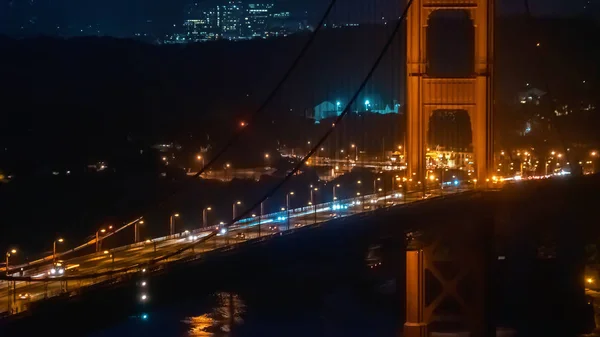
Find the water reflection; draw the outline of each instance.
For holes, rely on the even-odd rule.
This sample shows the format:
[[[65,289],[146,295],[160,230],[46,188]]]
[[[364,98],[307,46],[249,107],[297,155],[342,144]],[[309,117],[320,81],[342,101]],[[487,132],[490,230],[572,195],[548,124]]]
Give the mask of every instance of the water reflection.
[[[213,295],[214,304],[213,302],[214,309],[210,312],[206,314],[198,316],[186,318],[183,322],[189,325],[188,336],[192,337],[207,336],[229,336],[236,325],[244,324],[242,316],[245,312],[246,305],[237,294],[225,292],[220,292]]]

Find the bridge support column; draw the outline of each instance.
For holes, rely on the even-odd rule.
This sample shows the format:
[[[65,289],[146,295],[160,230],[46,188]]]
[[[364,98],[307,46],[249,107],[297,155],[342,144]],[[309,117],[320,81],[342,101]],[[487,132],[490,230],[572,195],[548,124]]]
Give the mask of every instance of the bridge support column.
[[[428,337],[431,332],[441,331],[456,333],[467,333],[474,337],[482,337],[491,336],[492,330],[489,313],[489,264],[490,250],[493,246],[489,234],[493,222],[478,212],[474,212],[461,221],[449,224],[443,219],[444,226],[433,228],[426,233],[413,232],[408,235],[406,257],[406,318],[403,337]]]
[[[419,249],[415,250],[407,250],[406,255],[406,321],[404,325],[404,337],[428,337],[428,325],[424,319],[424,311],[425,307],[424,292],[425,288],[423,251]]]

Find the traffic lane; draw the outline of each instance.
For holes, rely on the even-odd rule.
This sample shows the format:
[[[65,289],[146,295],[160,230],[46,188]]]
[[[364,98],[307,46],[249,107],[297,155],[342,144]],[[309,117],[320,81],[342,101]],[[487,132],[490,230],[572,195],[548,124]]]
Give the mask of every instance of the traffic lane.
[[[108,260],[101,255],[111,255],[124,257],[124,259],[120,258],[116,259],[120,261],[127,261],[131,260],[132,265],[146,258],[156,258],[156,255],[164,254],[163,250],[171,248],[175,250],[188,243],[185,238],[178,238],[176,239],[171,239],[156,243],[156,248],[154,248],[155,243],[150,243],[145,246],[131,247],[126,250],[104,254],[104,252],[96,253],[72,259],[66,261],[67,264],[80,265],[78,274],[83,274],[82,271],[89,271],[93,272],[99,265],[102,265]],[[322,213],[331,211],[329,207],[320,208],[318,206],[315,211],[308,210],[300,213],[294,213],[290,214],[290,223],[292,218],[295,223],[289,227],[308,224],[315,221],[314,216],[316,215],[316,222],[327,221],[335,216],[329,215],[322,215]],[[356,205],[347,209],[338,210],[335,212],[341,216],[347,215],[353,212],[352,208],[357,208]],[[36,271],[37,275],[40,276],[49,272],[54,265],[50,264],[44,269]],[[258,220],[246,226],[257,226],[259,222]],[[273,223],[273,225],[281,228],[282,224]],[[200,237],[209,233],[198,233]],[[273,221],[273,218],[267,220]],[[284,225],[287,226],[287,220]],[[102,261],[99,264],[95,262]]]
[[[156,243],[156,248],[154,248],[154,243],[150,243],[147,245],[152,245],[152,248],[145,248],[145,246],[128,248],[126,251],[113,252],[108,254],[123,255],[128,258],[130,257],[135,259],[135,261],[144,258],[149,250],[162,250],[170,246],[174,246],[178,248],[185,242],[185,238],[179,238],[177,239],[170,239]],[[79,265],[79,271],[83,270],[94,269],[94,261],[103,260],[101,256],[104,252],[100,252],[70,259],[69,259],[64,262],[68,265]],[[26,276],[32,276],[30,274],[34,274],[40,277],[49,272],[53,268],[53,264],[48,264],[34,271],[22,273]],[[295,213],[290,215],[290,218],[294,218],[296,220],[308,222],[309,221],[308,217],[312,212],[309,210],[299,214]],[[323,212],[329,211],[329,208],[317,208],[317,214]],[[197,235],[202,236],[208,235],[209,232],[202,232]],[[318,217],[317,221],[325,220],[327,218]],[[251,223],[250,226],[258,225],[258,219],[255,223]],[[274,215],[271,219],[266,219],[273,221],[275,217]],[[91,264],[90,267],[81,266]],[[144,256],[138,256],[141,252]]]
[[[183,243],[187,244],[184,239],[178,239],[160,245],[160,251],[154,252],[154,248],[145,247],[123,251],[122,257],[115,257],[114,261],[109,254],[96,254],[76,259],[73,262],[91,263],[89,266],[80,266],[78,274],[85,274],[88,272],[96,272],[103,269],[116,269],[129,266],[136,260],[143,259],[148,254],[162,256],[170,251],[177,251]],[[34,301],[65,291],[65,285],[67,285],[68,291],[75,291],[81,287],[90,285],[95,283],[91,280],[68,281],[50,277],[41,282],[35,282],[31,284],[26,284],[26,282],[17,282],[17,302],[22,301]],[[232,231],[226,236],[219,236],[215,237],[216,247],[211,247],[210,243],[198,244],[202,246],[196,254],[202,251],[209,251],[215,248],[222,247],[231,244],[246,241],[239,234]],[[6,309],[14,296],[11,292],[10,298],[7,296],[0,297],[0,308],[6,307]],[[95,278],[96,283],[111,278],[109,276]],[[19,294],[28,294],[27,299],[21,299]],[[193,255],[192,251],[188,251],[186,255]],[[143,255],[139,255],[141,251],[145,251]],[[258,231],[256,235],[258,238]]]
[[[103,250],[102,252],[90,254],[70,259],[64,261],[66,265],[79,265],[79,270],[88,269],[86,266],[93,264],[98,260],[104,260],[103,255],[109,255],[112,253],[105,254]],[[113,252],[113,254],[128,256],[137,255],[143,250],[145,250],[144,255],[149,251],[154,251],[154,244],[146,244],[146,246],[131,247],[123,251]],[[37,270],[24,272],[22,276],[35,276],[42,277],[48,274],[54,266],[50,263],[39,268]],[[170,246],[177,245],[186,240],[178,238],[177,239],[173,239],[162,241],[156,244],[156,249],[161,250],[166,248],[170,248]],[[201,233],[200,236],[204,236],[208,233]],[[147,247],[150,245],[151,248]]]
[[[80,271],[95,271],[104,266],[108,269],[125,267],[146,258],[155,258],[180,249],[184,244],[188,244],[184,238],[166,240],[156,244],[156,252],[154,247],[154,243],[138,247],[132,247],[120,252],[113,252],[115,256],[114,262],[110,254],[104,258],[99,253],[89,255],[79,258],[75,258],[71,261],[78,262],[80,258],[82,262],[92,264],[86,268],[80,269]],[[318,222],[327,221],[339,214],[344,216],[370,209],[361,202],[351,205],[346,209],[338,210],[334,213],[323,214],[331,210],[327,207],[323,208],[317,208],[316,212],[310,210],[299,213],[291,213],[290,218],[290,227],[300,225],[314,224],[315,214]],[[246,227],[250,229],[252,233],[252,229],[256,229],[253,234],[246,237],[239,236],[239,232],[243,232],[243,226],[238,226],[227,233],[227,236],[218,236],[214,239],[216,247],[222,247],[226,245],[238,242],[242,242],[254,236],[258,238],[258,220],[256,223]],[[50,292],[61,291],[60,279],[49,279],[47,288],[38,284],[38,286],[29,285],[24,288],[18,287],[18,289],[22,289],[33,292],[32,299],[42,294],[40,291],[43,287],[45,296],[46,291]],[[272,224],[261,224],[261,236],[276,234],[287,227],[288,220],[276,222],[271,219]],[[209,251],[213,249],[208,241],[200,250],[203,251]],[[93,283],[92,282],[80,282],[76,285],[80,286]],[[423,197],[415,197],[416,201]],[[104,277],[96,279],[99,282]],[[188,252],[190,256],[195,253]],[[123,256],[116,257],[117,254]]]

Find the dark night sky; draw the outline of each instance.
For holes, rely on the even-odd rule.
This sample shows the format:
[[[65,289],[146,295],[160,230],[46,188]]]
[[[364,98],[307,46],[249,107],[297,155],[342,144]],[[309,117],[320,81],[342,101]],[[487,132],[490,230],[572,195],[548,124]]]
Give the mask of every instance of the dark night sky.
[[[195,0],[0,0],[0,33],[9,33],[31,17],[38,21],[38,30],[43,26],[45,30],[58,25],[84,26],[88,24],[100,24],[104,34],[128,36],[131,32],[148,29],[144,26],[147,20],[153,20],[154,25],[165,29],[173,24],[181,23],[184,5]],[[396,16],[401,12],[403,0],[338,0],[338,7],[333,14],[333,19],[337,20],[358,22],[373,19],[383,15],[390,18]],[[600,18],[600,0],[529,0],[533,15],[552,16],[565,16],[584,15]],[[324,0],[273,0],[283,8],[309,13],[308,17],[315,21],[330,1]],[[516,14],[524,12],[524,0],[497,0],[499,14]],[[215,2],[218,0],[196,0],[196,2]]]

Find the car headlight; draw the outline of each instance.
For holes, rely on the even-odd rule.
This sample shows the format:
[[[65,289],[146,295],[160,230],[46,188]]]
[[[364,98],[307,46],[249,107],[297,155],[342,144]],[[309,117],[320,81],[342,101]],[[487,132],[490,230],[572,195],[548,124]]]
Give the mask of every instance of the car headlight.
[[[58,272],[60,274],[64,274],[64,269],[59,269]]]
[[[53,267],[50,271],[51,274],[56,274],[56,269],[54,268]]]

